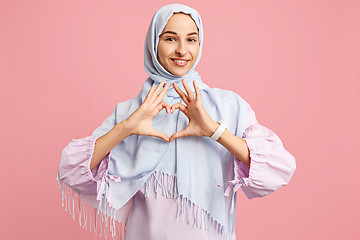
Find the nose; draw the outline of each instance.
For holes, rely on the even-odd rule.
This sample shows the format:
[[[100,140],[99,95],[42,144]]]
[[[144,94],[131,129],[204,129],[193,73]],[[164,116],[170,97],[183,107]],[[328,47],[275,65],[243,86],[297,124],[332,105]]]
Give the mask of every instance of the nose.
[[[186,55],[187,51],[186,52],[185,44],[181,41],[180,40],[176,49],[175,48],[175,53],[178,55],[182,56]]]

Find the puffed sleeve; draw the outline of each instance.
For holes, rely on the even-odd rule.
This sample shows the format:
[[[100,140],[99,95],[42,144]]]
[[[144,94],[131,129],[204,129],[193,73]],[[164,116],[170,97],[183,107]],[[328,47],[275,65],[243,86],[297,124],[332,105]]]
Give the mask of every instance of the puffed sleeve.
[[[95,143],[97,139],[105,134],[113,128],[117,123],[116,119],[117,107],[120,104],[128,106],[132,101],[129,100],[122,103],[119,103],[112,112],[97,129],[95,129],[91,135],[80,139],[73,139],[62,151],[58,173],[58,179],[60,183],[64,183],[80,195],[92,195],[97,194],[97,199],[101,199],[101,197],[104,193],[104,189],[109,180],[120,181],[120,177],[111,175],[108,174],[108,169],[111,151],[107,154],[95,168],[91,172],[90,168],[90,164],[95,147]]]
[[[74,139],[62,150],[59,167],[58,174],[58,180],[70,186],[73,190],[79,194],[97,194],[97,186],[100,181],[105,178],[107,173],[109,160],[109,154],[107,154],[97,166],[92,170],[90,170],[90,162],[94,151],[95,145],[97,138],[92,136],[88,136],[80,139]]]
[[[108,174],[108,170],[111,150],[92,171],[90,168],[90,163],[95,147],[95,143],[98,137],[90,136],[79,139],[74,139],[62,150],[57,179],[59,182],[62,193],[62,204],[69,213],[73,215],[73,219],[75,219],[75,212],[78,213],[79,223],[83,228],[89,224],[96,230],[96,220],[91,221],[91,208],[88,208],[89,204],[97,209],[105,193],[106,184],[111,180],[117,182],[121,181],[120,177]],[[125,224],[131,211],[133,201],[131,198],[122,208],[117,210],[116,215],[114,219]],[[104,224],[102,216],[99,221]],[[95,219],[99,215],[94,215]],[[75,207],[79,210],[75,211]],[[90,219],[88,223],[88,217]],[[77,195],[74,194],[75,191]]]
[[[249,199],[257,197],[263,197],[288,184],[294,173],[296,168],[295,158],[285,149],[279,137],[271,130],[259,124],[256,119],[254,111],[249,106],[248,113],[247,126],[242,137],[246,141],[250,154],[250,169],[238,159],[235,158],[234,166],[235,180]]]

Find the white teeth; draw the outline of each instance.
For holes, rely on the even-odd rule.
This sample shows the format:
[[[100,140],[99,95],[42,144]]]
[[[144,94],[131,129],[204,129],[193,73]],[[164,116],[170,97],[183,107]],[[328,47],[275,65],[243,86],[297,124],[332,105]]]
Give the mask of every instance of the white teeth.
[[[176,60],[174,59],[175,62],[184,63],[188,61],[179,60]]]

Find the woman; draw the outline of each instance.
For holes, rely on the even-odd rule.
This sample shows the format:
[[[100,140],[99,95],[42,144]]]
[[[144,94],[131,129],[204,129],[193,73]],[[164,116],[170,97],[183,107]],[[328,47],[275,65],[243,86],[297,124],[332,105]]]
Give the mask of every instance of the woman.
[[[113,237],[122,237],[126,225],[125,240],[142,239],[235,239],[235,223],[236,193],[240,186],[248,198],[262,197],[287,184],[290,180],[296,168],[294,157],[285,150],[280,139],[270,130],[259,124],[251,107],[238,95],[232,91],[208,87],[201,79],[195,68],[201,57],[203,41],[203,29],[200,16],[196,10],[181,4],[171,4],[163,7],[154,15],[147,33],[145,47],[145,69],[149,76],[140,92],[136,97],[117,104],[113,112],[90,136],[70,142],[62,152],[58,175],[58,179],[62,190],[66,208],[75,216],[75,207],[79,215],[80,226],[93,228],[96,233],[107,235],[109,229]]]

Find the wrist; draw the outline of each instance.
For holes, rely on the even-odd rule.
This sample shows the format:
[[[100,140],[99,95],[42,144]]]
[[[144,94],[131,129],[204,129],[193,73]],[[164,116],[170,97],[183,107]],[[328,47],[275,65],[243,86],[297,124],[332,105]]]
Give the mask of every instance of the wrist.
[[[210,136],[211,140],[215,141],[219,141],[218,140],[223,133],[228,127],[228,125],[224,120],[220,120],[217,122],[219,125],[214,133]]]
[[[211,124],[210,123],[208,130],[209,128],[209,131],[207,135],[209,137],[211,137],[217,129],[218,128],[220,124],[214,121],[212,121]]]
[[[116,124],[115,128],[116,126],[118,133],[125,134],[127,136],[133,135],[133,129],[134,129],[131,124],[132,123],[129,123],[127,119],[126,119],[122,121],[117,124]]]

